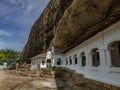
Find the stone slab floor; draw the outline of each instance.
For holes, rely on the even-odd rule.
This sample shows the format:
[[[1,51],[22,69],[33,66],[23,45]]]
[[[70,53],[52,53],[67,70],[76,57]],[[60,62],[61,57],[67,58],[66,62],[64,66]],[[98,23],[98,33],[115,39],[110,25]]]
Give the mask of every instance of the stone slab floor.
[[[70,74],[70,70],[69,72],[65,71],[63,76],[63,74],[62,73],[63,78],[56,78],[44,77],[40,78],[42,77],[35,77],[25,76],[21,76],[13,74],[8,71],[0,70],[0,90],[120,90],[120,88],[114,87],[110,85],[105,84],[91,80],[86,79],[84,78],[80,75],[72,72]],[[65,77],[67,78],[64,78]]]
[[[12,75],[6,71],[2,70],[0,70],[0,90],[57,90],[56,81],[54,79],[44,78],[38,78],[28,77],[20,76]]]

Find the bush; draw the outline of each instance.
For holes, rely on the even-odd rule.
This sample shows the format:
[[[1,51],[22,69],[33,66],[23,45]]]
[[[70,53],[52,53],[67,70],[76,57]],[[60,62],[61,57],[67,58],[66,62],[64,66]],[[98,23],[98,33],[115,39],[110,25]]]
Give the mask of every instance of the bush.
[[[56,74],[60,74],[61,72],[61,68],[59,67],[49,67],[48,70],[48,72]]]
[[[3,65],[3,62],[0,62],[0,65]]]

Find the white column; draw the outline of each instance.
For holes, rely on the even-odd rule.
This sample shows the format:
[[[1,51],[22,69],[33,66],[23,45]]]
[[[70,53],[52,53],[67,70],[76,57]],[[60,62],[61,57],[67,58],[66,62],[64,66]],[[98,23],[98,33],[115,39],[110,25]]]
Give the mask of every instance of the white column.
[[[106,50],[102,49],[103,50],[100,50],[99,54],[100,52],[100,66],[102,67],[107,65],[106,56]]]
[[[42,59],[42,63],[44,61],[44,66],[47,67],[47,59],[43,60]],[[43,66],[43,65],[42,64],[42,66]]]
[[[87,49],[85,53],[86,61],[86,66],[84,67],[91,67],[92,63],[91,65],[91,55],[89,51]]]
[[[68,59],[65,59],[65,67],[69,66],[68,65]]]
[[[110,50],[106,50],[107,63],[107,64],[110,68],[112,66],[111,57],[111,51]]]
[[[55,59],[53,57],[52,62],[52,66],[53,66],[57,65],[55,63]]]
[[[90,52],[88,55],[88,63],[85,64],[89,67],[93,66],[92,63],[92,54]]]
[[[75,60],[76,59],[72,58],[72,63],[73,67],[75,64]]]
[[[62,62],[62,67],[65,67],[65,61],[63,57]]]
[[[68,66],[70,66],[70,61],[68,57]]]
[[[75,59],[73,58],[74,56],[72,58],[72,63],[71,68],[74,69],[75,69]]]
[[[100,60],[100,66],[98,67],[103,67],[103,69],[105,65],[106,67],[106,62],[105,51],[106,50],[103,49],[99,50]]]
[[[82,63],[81,56],[79,56],[79,63],[80,67],[82,67]]]
[[[77,67],[79,67],[79,55],[77,55]]]

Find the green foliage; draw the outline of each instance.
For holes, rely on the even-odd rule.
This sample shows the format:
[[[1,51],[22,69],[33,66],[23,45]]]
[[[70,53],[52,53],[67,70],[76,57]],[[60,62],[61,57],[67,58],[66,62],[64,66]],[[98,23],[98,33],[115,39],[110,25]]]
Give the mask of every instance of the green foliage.
[[[0,62],[9,62],[7,63],[15,61],[18,59],[19,61],[20,56],[20,52],[10,49],[1,49],[0,52]]]
[[[0,61],[0,65],[3,65],[2,61],[1,63]]]
[[[50,67],[49,66],[48,71],[52,73],[59,74],[61,73],[61,68],[59,67]]]
[[[59,1],[56,1],[54,5],[54,8],[57,9],[59,7],[60,3]]]
[[[6,62],[7,60],[6,56],[5,55],[5,54],[0,53],[0,61],[2,62]]]

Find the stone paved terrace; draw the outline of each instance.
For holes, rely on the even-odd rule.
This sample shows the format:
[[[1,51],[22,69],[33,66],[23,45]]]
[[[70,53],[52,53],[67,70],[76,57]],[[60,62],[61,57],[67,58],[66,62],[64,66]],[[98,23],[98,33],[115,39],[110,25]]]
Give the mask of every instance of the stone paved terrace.
[[[0,70],[0,90],[120,90],[120,88],[105,84],[95,81],[84,78],[83,75],[78,74],[76,73],[72,70],[66,69],[62,69],[62,72],[58,75],[57,75],[46,73],[43,74],[44,70],[43,69],[42,75],[40,74],[41,70],[37,70],[30,72],[25,72],[28,74],[22,73],[26,71],[6,71]],[[39,72],[39,76],[38,74]]]

